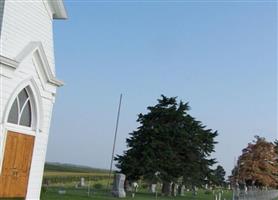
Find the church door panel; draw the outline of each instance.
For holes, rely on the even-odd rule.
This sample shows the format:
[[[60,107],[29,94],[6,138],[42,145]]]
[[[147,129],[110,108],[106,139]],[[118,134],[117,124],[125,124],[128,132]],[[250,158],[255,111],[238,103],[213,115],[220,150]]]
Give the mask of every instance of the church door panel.
[[[29,175],[31,163],[34,144],[34,137],[32,136],[22,134],[9,131],[7,135],[3,165],[2,172],[0,176],[0,198],[5,197],[5,198],[14,197],[25,197],[26,195],[28,184]]]

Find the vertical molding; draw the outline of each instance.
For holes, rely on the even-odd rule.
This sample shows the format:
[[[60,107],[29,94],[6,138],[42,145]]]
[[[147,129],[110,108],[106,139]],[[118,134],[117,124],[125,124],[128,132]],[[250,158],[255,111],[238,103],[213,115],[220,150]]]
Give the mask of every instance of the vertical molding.
[[[0,3],[0,38],[2,38],[1,35],[2,31],[2,27],[3,23],[4,14],[5,0],[1,0]],[[1,55],[1,50],[0,53]],[[0,47],[1,49],[1,45]]]

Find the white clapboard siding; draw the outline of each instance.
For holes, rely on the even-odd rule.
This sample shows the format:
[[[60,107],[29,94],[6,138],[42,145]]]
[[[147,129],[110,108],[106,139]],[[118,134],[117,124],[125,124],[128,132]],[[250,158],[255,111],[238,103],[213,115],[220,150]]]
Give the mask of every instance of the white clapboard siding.
[[[40,127],[40,132],[36,134],[35,144],[31,168],[28,188],[27,199],[38,199],[40,195],[40,191],[41,187],[43,173],[47,144],[50,125],[52,113],[52,109],[54,100],[52,93],[51,93],[46,97],[42,97],[42,113],[43,111],[42,120],[43,118],[41,129]],[[19,84],[23,81],[30,76],[30,74],[36,73],[35,66],[33,66],[33,71],[29,74],[22,74],[15,71],[13,78],[8,78],[1,76],[2,87],[1,94],[1,98],[2,106],[1,110],[0,121],[2,121],[3,113],[4,108],[6,107],[8,103],[11,99],[9,98],[12,94],[14,90],[17,86]],[[34,79],[39,85],[39,81],[37,77],[33,74]],[[25,66],[29,69],[30,70],[29,66]],[[3,138],[0,139],[2,142]],[[40,89],[42,90],[42,86]],[[52,99],[48,97],[52,97]]]
[[[3,22],[2,27],[2,32],[1,36],[2,42],[1,54],[6,57],[10,58],[14,58],[27,46],[30,41],[38,41],[42,42],[45,51],[50,65],[53,72],[55,72],[54,65],[53,43],[52,28],[52,21],[51,17],[47,11],[45,4],[41,1],[5,1],[5,6]]]

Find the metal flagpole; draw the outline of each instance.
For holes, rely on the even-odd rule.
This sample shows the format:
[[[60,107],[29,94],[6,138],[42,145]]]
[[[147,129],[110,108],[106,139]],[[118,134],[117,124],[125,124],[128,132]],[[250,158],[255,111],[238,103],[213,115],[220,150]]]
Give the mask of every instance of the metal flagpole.
[[[115,132],[114,136],[114,140],[112,152],[110,167],[109,176],[107,187],[107,191],[109,190],[111,175],[112,175],[112,171],[114,156],[116,143],[117,137],[118,128],[120,115],[122,100],[122,94],[120,94],[120,99],[118,109],[116,124]]]

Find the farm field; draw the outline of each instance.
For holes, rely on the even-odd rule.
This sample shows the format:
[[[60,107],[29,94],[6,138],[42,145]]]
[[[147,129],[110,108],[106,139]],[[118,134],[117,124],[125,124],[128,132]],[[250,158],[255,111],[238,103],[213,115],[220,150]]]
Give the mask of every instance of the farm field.
[[[108,173],[102,172],[87,172],[89,173],[81,172],[57,172],[51,171],[53,172],[46,172],[44,173],[44,177],[57,177],[55,176],[59,177],[63,177],[70,176],[68,177],[83,176],[94,176],[99,177],[103,176],[104,177],[108,176]]]
[[[98,186],[106,185],[108,180],[109,174],[110,173],[106,170],[98,169],[88,167],[73,165],[66,164],[52,163],[46,163],[45,167],[44,178],[44,183],[48,182],[50,187],[73,187],[79,182],[81,178],[84,178],[87,183],[90,183],[91,188],[95,185],[100,185]]]

